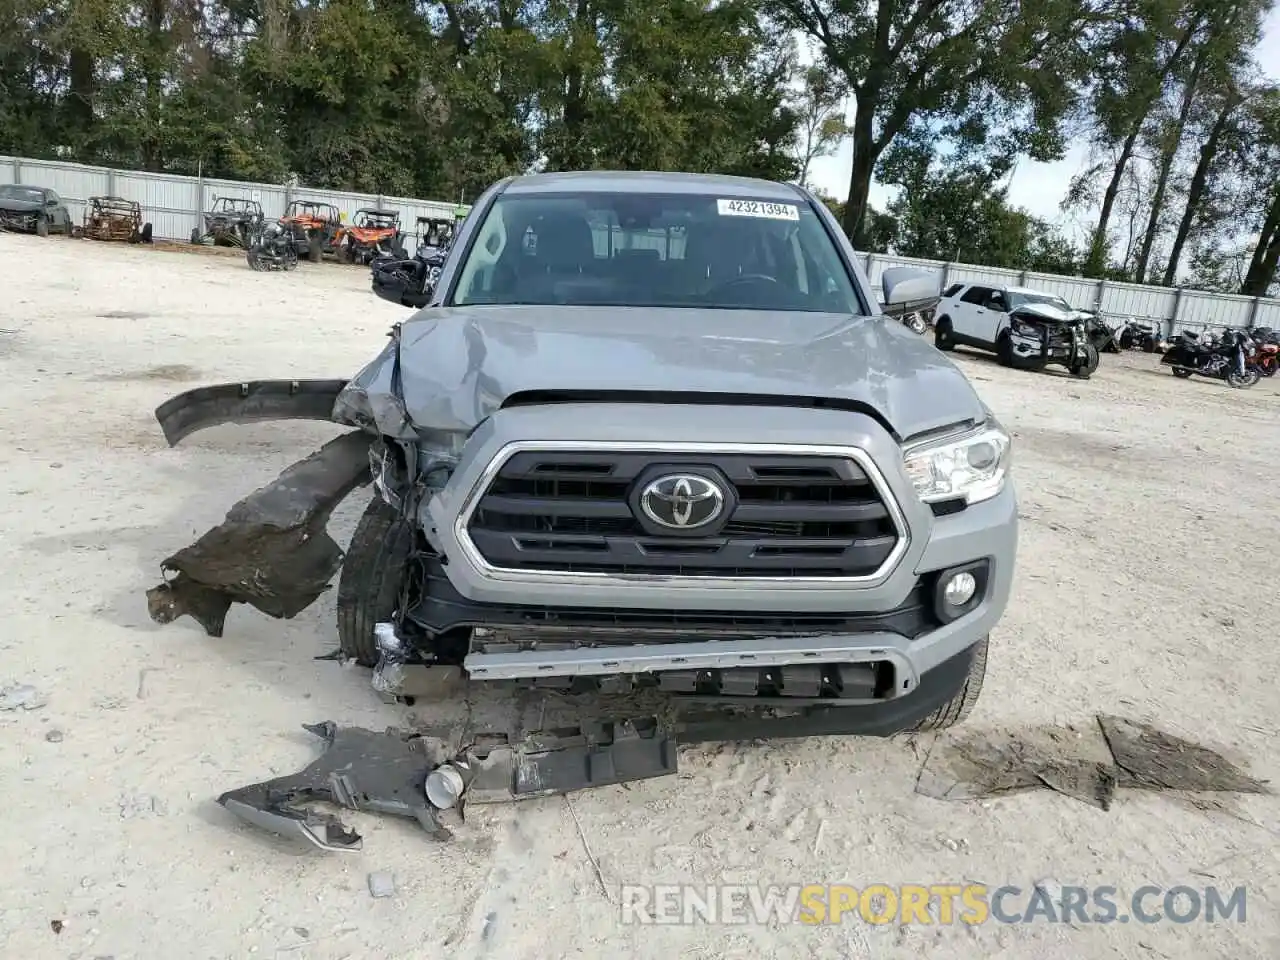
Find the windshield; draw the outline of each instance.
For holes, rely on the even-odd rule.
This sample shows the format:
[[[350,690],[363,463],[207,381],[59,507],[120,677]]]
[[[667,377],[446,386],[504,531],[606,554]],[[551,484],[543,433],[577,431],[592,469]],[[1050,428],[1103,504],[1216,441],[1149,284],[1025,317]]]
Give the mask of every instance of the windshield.
[[[584,192],[577,194],[500,195],[485,216],[460,271],[452,304],[540,304],[757,309],[858,314],[863,312],[848,273],[833,240],[816,213],[804,203],[767,202],[712,195]]]
[[[1048,305],[1064,311],[1069,312],[1073,309],[1063,298],[1047,294],[1027,293],[1020,293],[1009,292],[1008,297],[1010,310],[1027,304],[1039,305]]]
[[[5,198],[37,203],[43,202],[43,195],[41,190],[14,185],[2,185],[0,189],[0,197]]]

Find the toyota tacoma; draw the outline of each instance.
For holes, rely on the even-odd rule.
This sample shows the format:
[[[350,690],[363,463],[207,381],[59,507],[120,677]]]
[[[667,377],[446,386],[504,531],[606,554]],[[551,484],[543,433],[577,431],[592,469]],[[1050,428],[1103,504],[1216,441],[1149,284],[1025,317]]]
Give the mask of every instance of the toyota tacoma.
[[[884,315],[854,251],[825,205],[797,186],[725,176],[588,171],[515,177],[489,187],[463,222],[426,306],[395,326],[381,352],[349,381],[260,381],[195,389],[162,404],[156,414],[170,443],[211,424],[275,419],[327,419],[353,428],[233,507],[225,521],[162,563],[166,580],[148,593],[151,616],[162,623],[188,614],[217,636],[232,602],[287,619],[310,605],[338,573],[337,632],[342,654],[370,667],[388,659],[460,671],[471,681],[530,683],[573,692],[621,690],[824,718],[810,732],[881,734],[954,725],[970,712],[981,690],[991,635],[1009,600],[1017,538],[1009,436],[955,365],[932,345]],[[344,554],[324,530],[335,505],[371,480],[375,491]],[[929,277],[889,270],[883,279],[886,304],[938,297]]]

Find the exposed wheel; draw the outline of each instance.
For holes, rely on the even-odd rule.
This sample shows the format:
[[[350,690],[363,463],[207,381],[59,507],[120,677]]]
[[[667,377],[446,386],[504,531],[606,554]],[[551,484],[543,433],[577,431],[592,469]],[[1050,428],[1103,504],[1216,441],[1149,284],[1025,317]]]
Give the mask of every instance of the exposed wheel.
[[[37,219],[35,229],[36,235],[42,237],[48,237],[49,233],[49,223],[43,219]]]
[[[938,320],[934,330],[935,340],[935,345],[939,350],[948,351],[954,350],[955,343],[952,337],[952,320],[948,317],[944,316]]]
[[[308,260],[313,263],[319,263],[322,259],[322,249],[321,242],[318,236],[309,236],[308,243]]]
[[[988,649],[988,639],[984,638],[973,646],[973,654],[968,673],[962,687],[953,698],[917,723],[912,729],[918,731],[939,730],[954,726],[964,721],[971,713],[979,698],[984,683]]]
[[[375,624],[391,620],[398,604],[406,563],[413,544],[413,527],[403,520],[398,512],[375,494],[358,523],[345,556],[340,575],[336,604],[339,645],[343,653],[364,666],[374,667],[380,659],[373,632]]]
[[[153,235],[153,225],[149,222],[145,222],[142,226],[139,236],[141,242],[149,244],[152,243]]]
[[[1085,360],[1071,369],[1071,373],[1076,377],[1082,379],[1089,379],[1099,366],[1100,357],[1096,347],[1088,343],[1084,345]]]
[[[190,237],[190,243],[197,245],[201,243],[202,235],[199,228],[193,228]]]
[[[1273,362],[1259,369],[1260,375],[1263,377],[1271,377],[1275,375],[1280,364]]]
[[[1254,367],[1248,367],[1242,374],[1235,371],[1229,372],[1227,376],[1227,382],[1231,387],[1239,389],[1252,387],[1260,380],[1260,372]]]
[[[1014,366],[1014,357],[1011,336],[1007,333],[1001,335],[997,343],[997,358],[999,363],[1004,366],[1009,367]]]
[[[927,330],[927,324],[923,317],[919,314],[912,314],[909,318],[907,324],[908,328],[914,333],[922,336]]]

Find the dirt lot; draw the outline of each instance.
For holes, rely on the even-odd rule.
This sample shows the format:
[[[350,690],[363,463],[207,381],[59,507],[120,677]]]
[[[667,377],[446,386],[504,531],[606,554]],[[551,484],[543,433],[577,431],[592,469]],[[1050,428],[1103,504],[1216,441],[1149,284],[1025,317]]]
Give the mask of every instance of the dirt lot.
[[[382,727],[403,717],[374,698],[365,672],[312,659],[335,646],[331,597],[287,623],[235,608],[223,640],[210,640],[189,620],[162,628],[148,621],[143,591],[157,581],[159,560],[220,519],[228,506],[337,431],[320,424],[217,428],[168,450],[151,413],[170,394],[196,384],[263,377],[347,376],[372,356],[400,310],[371,296],[363,269],[305,266],[290,275],[255,275],[237,258],[179,256],[121,246],[0,236],[0,604],[0,683],[30,683],[47,703],[0,713],[0,767],[9,827],[0,834],[0,957],[31,958],[365,960],[421,956],[752,957],[1196,958],[1280,956],[1276,878],[1280,804],[1266,795],[1199,804],[1172,794],[1122,792],[1109,813],[1045,790],[959,804],[912,792],[928,741],[824,740],[684,749],[680,777],[476,812],[455,845],[431,845],[412,824],[352,815],[366,848],[351,857],[294,851],[241,826],[212,801],[223,790],[303,766],[315,752],[299,725],[326,719]],[[1263,779],[1280,776],[1277,736],[1280,382],[1238,393],[1216,383],[1176,381],[1149,356],[1108,357],[1092,382],[1007,371],[979,357],[959,360],[1014,435],[1023,526],[1015,598],[994,640],[985,696],[964,731],[1000,736],[1050,723],[1088,727],[1095,712],[1123,713],[1223,750]],[[1143,885],[1248,886],[1247,923],[896,926],[621,926],[616,898],[619,883],[964,883],[1112,886],[1123,899]],[[371,870],[395,874],[396,895],[373,900],[366,886]],[[341,543],[364,504],[347,504],[334,526]]]

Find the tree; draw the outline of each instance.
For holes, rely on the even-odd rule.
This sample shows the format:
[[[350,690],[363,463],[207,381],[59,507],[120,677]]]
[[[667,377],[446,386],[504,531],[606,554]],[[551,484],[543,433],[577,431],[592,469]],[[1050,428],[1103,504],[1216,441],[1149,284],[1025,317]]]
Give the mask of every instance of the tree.
[[[801,88],[795,99],[794,110],[798,117],[795,152],[798,168],[798,182],[807,188],[810,166],[815,159],[832,155],[851,132],[845,118],[845,107],[849,93],[843,82],[824,67],[815,65],[803,70]]]
[[[861,241],[871,179],[879,158],[911,122],[933,118],[962,118],[970,124],[1006,123],[1005,133],[1040,159],[1056,159],[1063,153],[1057,126],[1074,99],[1073,82],[1085,65],[1082,39],[1094,15],[1081,0],[881,0],[764,0],[765,9],[787,26],[816,40],[826,66],[844,79],[854,99],[853,164],[843,227],[856,242]]]

